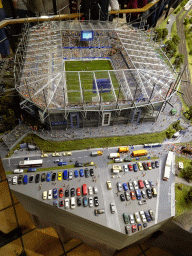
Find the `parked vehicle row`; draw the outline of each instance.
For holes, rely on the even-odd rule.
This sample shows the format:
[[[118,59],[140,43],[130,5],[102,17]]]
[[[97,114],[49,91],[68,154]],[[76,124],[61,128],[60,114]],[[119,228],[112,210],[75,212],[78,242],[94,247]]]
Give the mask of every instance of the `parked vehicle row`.
[[[130,214],[128,215],[125,213],[123,213],[123,219],[125,224],[131,224],[132,226],[132,228],[128,225],[125,226],[125,230],[126,234],[131,234],[131,229],[133,234],[135,232],[138,230],[138,231],[142,230],[142,224],[140,223],[143,223],[143,226],[144,228],[147,227],[147,223],[148,223],[155,220],[155,216],[154,212],[150,209],[151,210],[145,211],[135,212],[134,214]]]
[[[124,194],[120,194],[120,197],[121,201],[126,201],[124,200],[130,201],[130,199],[135,200],[135,199],[140,200],[139,205],[145,204],[146,202],[146,200],[141,200],[142,198],[145,199],[149,198],[150,200],[153,197],[157,197],[157,192],[155,188],[151,188],[153,189],[146,189],[146,193],[145,191],[141,191],[138,189],[136,189],[134,193],[134,191],[127,192],[129,191],[125,191]]]
[[[154,186],[153,182],[150,179],[149,181],[147,180],[141,181],[143,180],[138,180],[138,182],[136,181],[125,183],[121,184],[123,183],[117,182],[117,188],[118,192],[121,192],[122,190],[127,191],[129,189],[130,191],[134,190],[143,189],[145,186],[148,189],[155,187]],[[112,182],[108,181],[107,180],[107,184],[108,190],[110,186],[110,189],[112,189],[112,185],[110,183]]]
[[[95,198],[91,197],[87,198],[87,197],[80,198],[76,198],[76,200],[75,201],[75,197],[71,197],[71,199],[67,199],[69,198],[59,201],[55,200],[54,202],[53,200],[53,205],[57,207],[59,206],[60,207],[64,207],[66,209],[70,209],[68,208],[74,209],[76,205],[76,201],[77,201],[77,205],[78,207],[82,205],[85,207],[87,207],[89,204],[89,207],[93,207],[93,206],[97,207],[99,206],[98,197],[93,197]],[[47,192],[46,190],[45,192]]]

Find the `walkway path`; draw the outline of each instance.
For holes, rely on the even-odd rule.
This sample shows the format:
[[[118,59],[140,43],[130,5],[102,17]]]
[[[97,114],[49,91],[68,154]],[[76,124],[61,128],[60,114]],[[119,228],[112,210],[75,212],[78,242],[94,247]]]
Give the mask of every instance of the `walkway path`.
[[[188,186],[192,186],[192,182],[189,183],[184,179],[177,176],[175,176],[175,183],[180,183]]]

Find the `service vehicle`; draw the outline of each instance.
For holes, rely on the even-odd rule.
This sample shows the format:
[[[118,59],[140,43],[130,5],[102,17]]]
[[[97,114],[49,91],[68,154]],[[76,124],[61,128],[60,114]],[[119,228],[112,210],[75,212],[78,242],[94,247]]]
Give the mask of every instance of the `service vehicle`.
[[[61,162],[61,160],[58,164],[58,166],[63,166],[67,165],[67,162]]]
[[[176,138],[180,136],[180,132],[178,131],[172,135],[172,138]]]
[[[129,201],[131,200],[131,198],[128,191],[126,191],[124,192],[126,200]]]
[[[83,167],[83,163],[79,163],[77,160],[75,163],[75,167]]]
[[[144,188],[144,184],[142,180],[138,180],[138,184],[140,189],[143,189]]]
[[[103,155],[103,151],[92,151],[91,154],[91,156],[98,156]]]
[[[48,172],[47,175],[46,179],[48,183],[49,182],[51,181],[51,172]]]
[[[74,209],[75,207],[75,198],[73,197],[71,197],[71,203],[70,201],[71,205],[71,209]]]
[[[145,191],[143,190],[141,190],[141,192],[142,198],[147,199],[147,196]]]
[[[87,197],[84,197],[83,200],[83,206],[86,207],[88,206],[88,201]]]
[[[83,169],[80,169],[79,171],[80,177],[84,177],[84,173]]]
[[[152,169],[155,169],[155,162],[151,162],[151,165]]]
[[[137,225],[138,231],[140,231],[142,230],[142,225],[140,223]]]
[[[129,157],[125,157],[124,160],[124,162],[131,162],[133,160]]]
[[[92,187],[90,185],[88,188],[89,195],[92,195],[93,194]]]
[[[94,166],[96,164],[93,162],[87,162],[83,165],[86,166]]]
[[[23,175],[19,175],[18,182],[18,184],[22,184],[23,182]]]
[[[74,173],[75,178],[79,177],[78,176],[78,170],[75,170]]]
[[[81,192],[79,186],[76,190],[76,194],[77,196],[81,196]]]
[[[139,205],[143,205],[147,203],[147,202],[144,198],[142,201],[141,199],[138,203]]]
[[[77,206],[81,206],[81,198],[77,198]]]
[[[119,147],[118,152],[120,153],[125,152],[123,153],[128,152],[129,152],[129,147],[125,146],[126,147]]]
[[[128,168],[127,165],[123,165],[123,168],[124,172],[128,172]]]
[[[149,212],[152,222],[153,221],[155,220],[155,216],[153,211],[150,209]]]
[[[132,183],[134,187],[135,190],[139,189],[137,181],[133,181]]]
[[[49,200],[52,199],[52,190],[49,190],[48,193],[48,198]]]
[[[35,168],[28,168],[28,172],[36,172],[37,169]]]
[[[47,198],[47,191],[44,191],[43,194],[43,200],[46,200]]]
[[[106,183],[107,185],[107,189],[110,190],[112,189],[111,181],[107,181]]]
[[[120,156],[120,154],[118,153],[110,153],[109,156],[110,159],[117,158],[121,157]]]
[[[137,230],[137,226],[136,225],[132,225],[132,233],[135,233]]]
[[[127,183],[123,183],[123,187],[124,191],[127,191],[128,189]]]
[[[28,160],[20,161],[19,163],[19,167],[23,168],[32,167],[39,167],[43,166],[43,159],[40,159],[36,160]]]
[[[28,182],[28,175],[24,175],[23,180],[23,184],[27,184]]]
[[[131,155],[134,157],[143,156],[148,154],[148,151],[146,150],[136,150],[138,151],[133,151]]]
[[[29,178],[29,183],[33,183],[34,181],[34,175],[31,175]]]
[[[143,168],[145,171],[148,170],[147,164],[144,162],[142,163],[143,167]]]
[[[53,197],[54,199],[58,198],[57,189],[58,188],[54,188],[53,191]]]
[[[69,189],[65,190],[65,197],[69,197],[69,190],[67,190]]]
[[[140,171],[143,171],[143,167],[141,162],[136,163],[138,164],[138,167]]]
[[[166,160],[164,172],[163,176],[163,180],[167,181],[169,179],[171,170],[172,163],[174,155],[174,152],[170,151],[169,151],[167,156],[167,160]],[[157,165],[156,166],[157,168]]]
[[[144,213],[146,217],[147,221],[147,222],[151,222],[151,218],[148,211],[145,211]]]
[[[69,209],[69,199],[65,199],[65,209]]]
[[[61,207],[64,207],[64,200],[61,200],[59,203],[60,208]]]
[[[53,203],[53,206],[58,207],[58,201],[56,199]]]
[[[125,201],[125,197],[124,194],[121,194],[120,197],[121,201]]]
[[[16,169],[14,170],[13,171],[14,174],[20,173],[23,173],[23,169]]]
[[[134,224],[135,222],[135,220],[133,214],[130,214],[129,216],[129,220],[130,224]]]
[[[97,209],[95,210],[94,211],[95,215],[101,214],[105,213],[105,210],[103,209]]]
[[[133,164],[133,168],[134,172],[137,172],[138,171],[137,164]]]
[[[40,174],[36,174],[35,179],[35,183],[39,183],[40,179]]]
[[[72,153],[70,152],[63,152],[63,156],[72,156]]]
[[[149,199],[153,198],[152,197],[151,189],[146,189],[146,192]]]
[[[98,197],[94,197],[94,203],[95,207],[98,207],[99,206]]]
[[[64,194],[63,189],[64,188],[60,188],[59,191],[59,197],[62,198],[63,196],[63,192]]]
[[[131,191],[130,194],[132,200],[135,200],[136,198],[134,191]]]
[[[132,183],[133,182],[128,182],[129,190],[131,190],[129,191],[134,190]]]
[[[117,182],[117,189],[119,192],[122,191],[122,184],[119,182]]]
[[[147,162],[147,166],[150,171],[152,169],[151,164],[150,162]]]
[[[15,185],[17,184],[17,176],[13,176],[12,184]]]
[[[86,167],[84,171],[85,173],[85,178],[89,178],[90,174],[89,173],[89,169],[87,168]]]
[[[91,197],[88,198],[89,203],[89,207],[93,207],[93,198]]]
[[[143,223],[146,222],[147,222],[144,212],[145,211],[141,211],[139,212]]]
[[[94,171],[91,167],[90,172],[90,176],[94,176]]]
[[[153,197],[157,197],[157,193],[156,188],[153,187],[151,190]]]
[[[114,161],[115,163],[119,163],[123,162],[123,158],[115,158]]]
[[[70,190],[71,194],[71,197],[74,197],[75,195],[75,188],[71,188],[71,192]]]
[[[127,224],[129,223],[129,219],[127,214],[125,213],[123,213],[123,215],[124,223]]]
[[[51,156],[56,157],[61,156],[61,153],[57,152],[51,154],[53,155]]]
[[[126,234],[130,235],[131,233],[131,228],[127,225],[126,227],[125,225],[125,230]]]
[[[114,214],[116,211],[115,204],[113,203],[110,204],[111,213]]]
[[[148,180],[144,180],[145,187],[148,189],[150,189],[150,186]]]
[[[73,175],[72,171],[69,171],[68,174],[68,179],[71,180],[72,180],[73,176]]]
[[[41,175],[41,182],[44,182],[46,179],[46,175],[47,174],[43,173]]]
[[[137,199],[137,200],[141,200],[141,193],[139,189],[136,189],[135,192]]]
[[[98,189],[97,186],[94,186],[93,189],[94,194],[97,194],[98,193]]]
[[[88,185],[84,184],[82,186],[82,193],[83,195],[87,195],[87,186]]]
[[[133,167],[130,163],[128,166],[129,171],[132,171],[133,169]]]

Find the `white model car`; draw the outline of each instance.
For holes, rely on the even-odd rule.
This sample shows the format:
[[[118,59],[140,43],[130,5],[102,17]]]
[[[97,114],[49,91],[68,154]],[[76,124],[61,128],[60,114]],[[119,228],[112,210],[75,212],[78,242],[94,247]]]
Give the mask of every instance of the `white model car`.
[[[141,211],[139,212],[142,220],[142,222],[147,222],[144,212],[145,211]]]
[[[144,180],[144,183],[147,189],[150,189],[150,186],[148,180]]]
[[[116,211],[115,204],[113,203],[110,204],[111,213],[114,214]]]
[[[48,193],[48,199],[52,199],[52,190],[49,190]]]
[[[44,191],[43,194],[43,200],[46,200],[47,198],[47,191]]]
[[[12,184],[15,185],[17,184],[17,176],[13,176]]]
[[[129,217],[130,224],[134,224],[135,222],[133,214],[130,214]]]
[[[65,209],[69,209],[69,199],[65,199]]]
[[[93,194],[92,187],[90,185],[88,188],[89,195],[92,195]]]
[[[23,169],[17,169],[13,170],[14,175],[15,174],[18,173],[23,173]]]
[[[140,217],[138,212],[134,212],[136,213],[133,215],[135,215],[135,219],[137,223],[140,223],[141,221]]]
[[[137,181],[133,181],[133,185],[135,190],[139,189]]]
[[[98,189],[97,186],[94,186],[93,189],[94,194],[97,194],[98,193]]]
[[[89,197],[88,201],[89,199],[89,207],[93,207],[93,198],[91,197]]]
[[[128,166],[127,165],[123,165],[124,172],[128,172]]]

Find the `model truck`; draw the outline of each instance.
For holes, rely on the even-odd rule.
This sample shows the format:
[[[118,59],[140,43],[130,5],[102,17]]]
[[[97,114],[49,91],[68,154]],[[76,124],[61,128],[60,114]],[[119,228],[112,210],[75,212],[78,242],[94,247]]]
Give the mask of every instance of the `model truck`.
[[[103,154],[103,151],[92,151],[91,156],[99,156]]]
[[[147,155],[148,151],[147,153],[147,150],[136,150],[138,151],[133,151],[132,154],[133,157],[143,156]]]
[[[112,153],[110,154],[109,155],[110,160],[111,159],[115,158],[119,158],[120,156],[120,154],[118,153]]]
[[[119,147],[118,153],[119,152],[120,153],[125,152],[129,152],[129,147]]]

